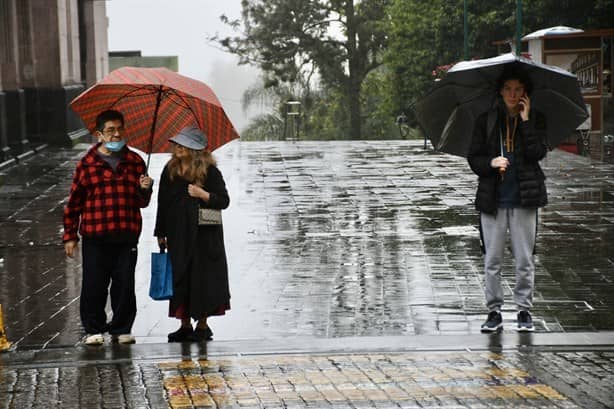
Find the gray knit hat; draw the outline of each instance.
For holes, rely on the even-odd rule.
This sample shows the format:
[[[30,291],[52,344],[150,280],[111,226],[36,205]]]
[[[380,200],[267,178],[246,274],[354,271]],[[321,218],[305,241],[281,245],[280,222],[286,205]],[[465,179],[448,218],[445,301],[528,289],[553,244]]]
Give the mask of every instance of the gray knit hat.
[[[194,150],[202,150],[206,148],[207,144],[207,138],[203,132],[199,128],[195,127],[187,127],[182,129],[179,133],[169,140],[187,148]]]

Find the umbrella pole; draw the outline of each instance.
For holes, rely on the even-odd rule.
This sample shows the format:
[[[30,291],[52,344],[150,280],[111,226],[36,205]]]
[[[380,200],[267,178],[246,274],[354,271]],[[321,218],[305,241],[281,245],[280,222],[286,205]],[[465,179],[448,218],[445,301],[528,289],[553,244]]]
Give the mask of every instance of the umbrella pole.
[[[150,138],[148,150],[148,154],[146,168],[146,174],[149,167],[151,154],[152,152],[155,129],[159,108],[161,102],[162,92],[162,86],[160,86],[157,93],[156,102],[152,124],[150,132]]]
[[[501,129],[499,129],[500,139],[500,154],[503,158],[504,155],[503,144],[503,138]],[[501,179],[502,181],[504,177],[505,169],[503,168],[499,168],[499,173],[501,177]]]

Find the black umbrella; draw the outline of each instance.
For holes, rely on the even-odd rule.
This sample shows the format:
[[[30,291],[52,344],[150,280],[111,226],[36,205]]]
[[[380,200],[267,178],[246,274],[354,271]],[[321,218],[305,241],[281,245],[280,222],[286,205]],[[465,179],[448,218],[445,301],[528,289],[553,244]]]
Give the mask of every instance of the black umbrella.
[[[436,150],[460,156],[467,157],[476,118],[493,107],[499,93],[497,81],[507,66],[513,65],[527,74],[533,86],[531,94],[531,108],[539,111],[545,115],[547,123],[547,142],[552,147],[556,146],[571,134],[588,116],[576,76],[558,67],[537,63],[529,59],[511,54],[505,54],[493,58],[461,62],[454,65],[443,79],[423,98],[414,106],[417,120]]]

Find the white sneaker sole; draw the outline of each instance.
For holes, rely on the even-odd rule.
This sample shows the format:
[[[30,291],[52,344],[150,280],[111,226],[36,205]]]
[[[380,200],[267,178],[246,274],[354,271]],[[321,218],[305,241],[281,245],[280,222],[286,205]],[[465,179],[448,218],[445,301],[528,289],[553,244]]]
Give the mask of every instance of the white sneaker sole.
[[[490,333],[495,332],[501,329],[503,329],[503,323],[502,323],[497,326],[493,328],[487,327],[481,327],[481,332],[484,333]]]
[[[112,336],[112,341],[113,343],[126,344],[135,344],[136,342],[134,336],[130,335],[120,335],[118,336]]]
[[[96,346],[103,345],[104,341],[104,337],[100,334],[97,334],[89,336],[84,340],[84,344],[90,346]]]

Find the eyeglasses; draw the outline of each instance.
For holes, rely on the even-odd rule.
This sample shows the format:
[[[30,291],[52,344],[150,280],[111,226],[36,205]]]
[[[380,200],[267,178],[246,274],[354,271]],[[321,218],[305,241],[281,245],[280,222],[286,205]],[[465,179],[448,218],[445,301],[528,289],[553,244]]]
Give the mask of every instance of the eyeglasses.
[[[121,134],[124,130],[124,127],[120,127],[116,128],[112,127],[111,128],[107,128],[101,131],[106,136],[113,136],[117,134]]]

